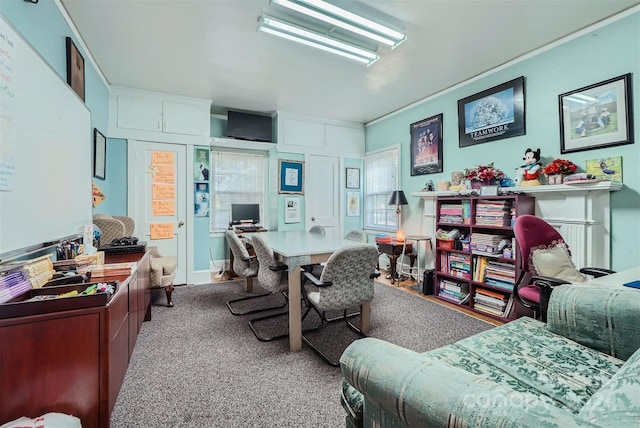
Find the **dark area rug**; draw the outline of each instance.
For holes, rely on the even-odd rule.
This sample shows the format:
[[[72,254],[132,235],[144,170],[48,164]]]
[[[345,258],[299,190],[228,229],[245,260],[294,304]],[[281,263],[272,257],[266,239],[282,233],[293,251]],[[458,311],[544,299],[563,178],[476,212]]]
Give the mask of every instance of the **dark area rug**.
[[[328,366],[306,346],[299,352],[289,352],[287,339],[270,342],[259,342],[248,327],[248,320],[266,313],[237,316],[231,314],[225,304],[227,300],[248,295],[241,280],[203,285],[175,287],[173,308],[163,307],[163,293],[153,293],[152,321],[143,323],[112,417],[111,427],[343,427],[345,414],[339,402],[341,376],[340,369]],[[380,338],[419,352],[437,348],[493,327],[487,323],[398,289],[377,283],[375,297],[372,303],[370,336]],[[337,360],[344,349],[359,337],[342,322],[334,322],[306,336]],[[283,316],[258,325],[260,334],[272,335],[287,332],[287,317]],[[248,306],[282,302],[282,295],[272,295],[265,298],[249,300]],[[303,329],[318,323],[319,319],[315,313],[303,322]],[[354,317],[354,323],[359,326],[359,317]],[[257,284],[254,288],[257,293],[262,291]]]

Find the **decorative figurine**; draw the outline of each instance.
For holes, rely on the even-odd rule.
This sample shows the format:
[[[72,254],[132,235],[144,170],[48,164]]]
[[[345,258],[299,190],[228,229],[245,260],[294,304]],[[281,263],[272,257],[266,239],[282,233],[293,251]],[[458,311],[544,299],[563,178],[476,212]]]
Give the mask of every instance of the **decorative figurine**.
[[[540,149],[534,150],[528,147],[525,153],[525,157],[523,157],[525,164],[516,169],[517,178],[516,179],[517,185],[522,186],[537,186],[541,185],[539,178],[541,163],[539,162],[540,156]]]
[[[456,191],[460,190],[464,188],[464,172],[462,171],[453,171],[451,174],[451,184],[449,188],[449,190]]]

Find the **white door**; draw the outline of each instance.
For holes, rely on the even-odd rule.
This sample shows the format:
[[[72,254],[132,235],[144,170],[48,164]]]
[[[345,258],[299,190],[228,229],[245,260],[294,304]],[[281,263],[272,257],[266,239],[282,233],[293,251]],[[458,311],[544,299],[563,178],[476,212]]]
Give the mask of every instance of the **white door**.
[[[309,155],[305,175],[305,204],[306,222],[305,220],[306,231],[315,225],[321,225],[325,227],[327,234],[341,236],[340,211],[340,180],[339,159],[336,157]]]
[[[185,146],[179,145],[129,140],[128,151],[129,164],[128,173],[128,214],[136,220],[135,233],[140,241],[146,241],[148,246],[156,246],[161,255],[175,255],[178,259],[178,267],[174,283],[178,285],[185,284],[187,272],[186,225],[186,151]]]

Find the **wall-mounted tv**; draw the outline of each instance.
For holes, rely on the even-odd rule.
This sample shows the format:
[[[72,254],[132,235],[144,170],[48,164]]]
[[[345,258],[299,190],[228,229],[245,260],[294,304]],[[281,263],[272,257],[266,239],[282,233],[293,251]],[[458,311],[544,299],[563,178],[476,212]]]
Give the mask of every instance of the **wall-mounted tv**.
[[[234,111],[229,110],[227,120],[227,137],[244,140],[266,142],[272,142],[272,118],[268,116],[250,113]]]

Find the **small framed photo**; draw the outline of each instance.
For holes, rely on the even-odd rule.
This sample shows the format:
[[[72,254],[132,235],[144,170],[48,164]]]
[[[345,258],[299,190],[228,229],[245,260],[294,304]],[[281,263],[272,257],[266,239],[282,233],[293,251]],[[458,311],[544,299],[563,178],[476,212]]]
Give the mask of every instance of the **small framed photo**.
[[[67,76],[67,82],[78,96],[82,99],[83,103],[85,100],[85,78],[84,59],[80,52],[70,37],[66,37],[66,54]]]
[[[458,101],[458,115],[459,147],[465,147],[477,144],[524,135],[525,131],[525,112],[524,77],[522,76],[465,98]]]
[[[93,177],[104,180],[106,177],[106,138],[94,127],[94,154]]]
[[[497,196],[498,194],[498,186],[496,185],[488,185],[486,186],[481,186],[480,189],[480,195],[485,196]]]
[[[285,224],[296,223],[300,223],[301,219],[300,214],[300,197],[285,197]]]
[[[351,189],[360,189],[360,168],[346,168],[346,188]]]
[[[443,141],[442,137],[443,133],[443,114],[439,114],[414,123],[410,124],[411,146],[411,176],[435,173],[443,172]]]
[[[278,193],[283,194],[304,194],[304,161],[296,161],[279,159]]]
[[[633,143],[632,105],[630,101],[630,73],[559,95],[561,154]]]
[[[360,216],[360,200],[358,192],[347,192],[347,211],[346,216],[350,217]]]

